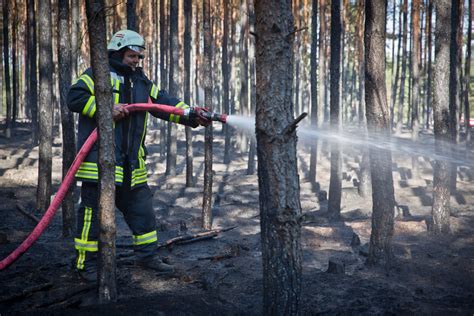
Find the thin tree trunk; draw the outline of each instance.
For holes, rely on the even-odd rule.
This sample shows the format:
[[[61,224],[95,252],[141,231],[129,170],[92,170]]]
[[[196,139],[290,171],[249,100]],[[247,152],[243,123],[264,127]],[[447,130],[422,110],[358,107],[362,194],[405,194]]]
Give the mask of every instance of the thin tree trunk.
[[[255,76],[255,42],[252,33],[254,33],[255,27],[255,22],[254,5],[253,0],[247,0],[247,6],[249,26],[248,25],[249,30],[246,33],[248,38],[247,41],[248,45],[247,54],[249,60],[248,65],[249,73],[248,79],[248,83],[250,91],[250,101],[249,105],[250,117],[254,116],[255,108],[256,97]],[[256,166],[255,156],[256,154],[256,141],[254,137],[250,137],[250,142],[248,159],[248,163],[247,174],[250,175],[255,174]]]
[[[331,37],[330,82],[330,121],[331,131],[336,134],[340,132],[341,128],[340,93],[340,88],[341,42],[342,21],[341,20],[341,0],[333,0],[331,3]],[[331,163],[328,208],[328,214],[331,219],[336,220],[340,218],[341,193],[342,185],[342,170],[341,149],[339,144],[335,142],[331,144]]]
[[[311,72],[311,125],[313,130],[317,130],[319,126],[318,124],[319,120],[318,113],[318,100],[317,77],[317,8],[318,0],[312,0],[311,38],[311,50],[310,54]],[[309,171],[308,180],[314,183],[316,182],[317,166],[317,150],[318,140],[315,138],[311,144],[310,151],[310,167]]]
[[[451,87],[446,84],[449,80],[450,74],[450,56],[451,10],[452,5],[450,0],[437,0],[436,7],[435,45],[435,58],[432,87],[433,94],[434,128],[436,153],[449,155],[450,149],[449,144],[452,138],[450,127],[450,108],[449,104],[451,91]],[[427,226],[431,232],[435,234],[443,235],[450,232],[450,224],[449,220],[450,212],[450,166],[449,162],[441,160],[436,160],[434,168],[433,183],[433,191],[432,224]]]
[[[183,5],[184,3],[184,17],[185,21],[184,34],[184,102],[189,105],[191,101],[191,37],[192,13],[192,0],[184,0]],[[190,127],[185,127],[186,143],[186,187],[194,187],[193,174],[193,158],[192,135],[192,131]]]
[[[222,67],[223,87],[223,104],[224,112],[230,114],[230,106],[229,91],[230,87],[229,83],[230,73],[228,57],[228,50],[229,28],[229,24],[225,21],[229,21],[230,17],[229,12],[229,2],[226,0],[223,1],[224,19],[223,27],[222,50],[222,62],[221,69]],[[224,128],[225,139],[224,148],[224,158],[223,160],[224,164],[229,164],[231,160],[231,131],[229,125],[225,123]]]
[[[327,97],[326,94],[326,85],[325,87],[326,79],[326,16],[326,5],[325,0],[319,0],[319,16],[320,18],[319,23],[320,27],[319,34],[319,50],[318,54],[319,58],[319,62],[318,66],[319,70],[318,79],[319,77],[318,88],[319,94],[318,98],[321,105],[318,109],[318,116],[319,120],[318,122],[318,126],[321,126],[324,120],[326,104]]]
[[[18,11],[16,1],[13,1],[13,6],[10,14],[12,14],[12,25],[11,29],[12,35],[11,49],[12,65],[12,91],[13,97],[12,108],[11,115],[12,113],[11,125],[12,131],[15,127],[18,114],[18,90],[19,86],[18,79],[18,46],[17,36],[18,20]]]
[[[473,4],[474,0],[469,0],[468,8],[469,12],[467,35],[466,60],[465,58],[464,88],[464,119],[466,126],[466,145],[470,147],[471,139],[471,127],[469,123],[470,119],[470,103],[469,99],[470,93],[470,78],[471,74],[470,70],[472,49],[472,24],[474,12],[474,6]]]
[[[160,0],[160,64],[160,89],[167,89],[168,85],[168,79],[166,73],[167,69],[168,71],[167,62],[168,46],[169,42],[167,37],[168,35],[167,23],[166,0]],[[165,121],[161,121],[160,134],[160,156],[164,157],[167,151],[166,146],[166,142],[167,138],[166,135],[167,127],[166,129],[167,124]]]
[[[27,43],[27,79],[27,101],[32,123],[32,144],[37,146],[38,142],[38,121],[38,112],[37,105],[38,97],[37,86],[38,82],[37,77],[37,56],[36,51],[37,47],[36,32],[36,17],[34,4],[35,0],[28,0],[27,11],[27,26],[28,30]]]
[[[420,62],[420,0],[412,0],[412,50],[411,55],[412,87],[412,97],[411,101],[412,115],[412,139],[415,144],[418,140],[420,126],[419,121],[419,103],[420,87],[419,80],[420,76],[419,72]],[[412,174],[414,178],[419,178],[418,156],[414,155],[412,157]]]
[[[10,75],[9,50],[9,0],[3,0],[3,40],[4,38],[3,45],[4,75],[4,79],[6,99],[6,113],[5,134],[6,138],[11,138],[11,127],[12,107],[11,90]]]
[[[80,22],[79,15],[80,7],[79,0],[71,0],[71,40],[72,62],[71,66],[72,70],[72,78],[76,78],[78,75],[78,56],[80,55],[79,42],[78,35],[80,31]],[[31,0],[29,1],[35,1]]]
[[[204,163],[205,167],[204,172],[204,188],[202,214],[202,227],[208,230],[212,228],[212,185],[213,181],[212,168],[212,153],[213,131],[212,124],[205,128],[205,150]],[[211,68],[212,58],[212,39],[211,16],[210,12],[211,4],[211,0],[204,0],[203,5],[203,21],[204,43],[204,78],[205,104],[212,113],[212,89],[213,81]]]
[[[262,248],[263,274],[263,315],[299,315],[301,306],[301,266],[302,258],[300,241],[301,237],[301,207],[299,197],[299,184],[296,153],[296,134],[292,129],[284,130],[293,121],[293,110],[291,106],[293,73],[292,56],[293,34],[294,28],[290,1],[259,0],[255,2],[256,23],[257,93],[256,127],[257,139],[259,190]]]
[[[450,119],[452,140],[454,144],[459,143],[459,119],[458,121],[460,103],[459,92],[459,77],[460,79],[459,70],[459,55],[461,48],[458,41],[458,33],[462,32],[461,27],[461,18],[458,13],[461,9],[461,4],[459,0],[452,2],[451,11],[451,26],[450,51],[450,70],[449,85],[450,89],[449,96],[450,96],[449,103]],[[450,193],[453,194],[456,192],[457,173],[457,164],[452,161],[450,168]]]
[[[139,32],[138,25],[136,21],[136,4],[135,0],[127,0],[127,29]]]
[[[398,36],[397,55],[397,59],[396,66],[394,63],[395,71],[395,77],[392,83],[391,98],[390,104],[391,116],[391,128],[393,128],[395,123],[395,106],[397,98],[396,97],[400,72],[400,61],[402,37],[402,7],[400,7],[399,18],[399,32]],[[395,4],[396,0],[394,0]]]
[[[71,48],[69,28],[69,5],[67,0],[58,0],[59,19],[57,31],[59,43],[58,48],[59,79],[61,120],[62,126],[63,152],[62,173],[64,178],[75,157],[75,150],[76,146],[75,137],[75,124],[73,114],[67,107],[67,96],[69,88],[71,84]],[[75,183],[70,188],[64,199],[62,204],[63,226],[63,237],[72,237],[75,227],[75,216],[73,195]]]
[[[385,73],[385,41],[386,35],[385,26],[386,22],[385,13],[386,8],[383,0],[366,0],[365,40],[366,88],[365,92],[368,130],[369,136],[390,137],[390,120],[386,94]],[[389,266],[393,256],[392,252],[391,239],[393,235],[394,215],[394,208],[395,204],[392,171],[392,159],[390,150],[371,148],[370,153],[371,174],[373,198],[372,227],[370,240],[368,264],[384,263]]]
[[[431,85],[432,77],[432,18],[433,4],[433,0],[427,0],[428,4],[428,11],[426,14],[426,36],[427,56],[428,60],[427,65],[427,69],[426,92],[426,129],[430,129],[430,122],[432,107],[432,83]]]
[[[51,13],[51,0],[39,1],[38,12],[39,18],[39,29],[41,29],[39,40],[39,78],[40,82],[39,99],[39,164],[37,194],[36,208],[46,211],[50,203],[51,191],[52,163],[52,135],[53,123],[52,119],[53,115],[52,102],[52,36]]]
[[[97,107],[97,121],[99,136],[98,143],[99,147],[98,154],[99,180],[99,222],[100,226],[99,243],[99,263],[98,267],[99,289],[99,301],[103,303],[117,300],[115,245],[116,230],[115,219],[115,145],[113,127],[112,106],[113,102],[110,87],[110,76],[107,53],[106,42],[105,5],[103,0],[86,0],[86,6],[92,67],[95,79],[94,89]]]
[[[179,76],[178,35],[178,0],[170,0],[169,23],[169,59],[170,57],[169,66],[169,91],[170,95],[174,96],[178,95]],[[171,122],[168,122],[167,137],[166,176],[176,176],[177,149],[177,133],[175,123]]]
[[[400,89],[398,107],[397,123],[396,130],[396,134],[399,135],[402,133],[403,121],[403,115],[405,92],[405,87],[407,56],[407,44],[408,22],[408,0],[403,0],[403,8],[402,6],[403,14],[403,25],[402,48],[402,65],[401,74]]]

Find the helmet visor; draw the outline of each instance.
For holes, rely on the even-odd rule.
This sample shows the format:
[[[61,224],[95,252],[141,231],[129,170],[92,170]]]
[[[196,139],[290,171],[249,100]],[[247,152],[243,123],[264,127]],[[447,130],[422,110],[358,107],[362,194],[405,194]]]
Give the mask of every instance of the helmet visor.
[[[128,48],[138,53],[139,53],[139,58],[142,59],[144,58],[144,48],[140,46],[132,45],[128,45],[127,48]]]

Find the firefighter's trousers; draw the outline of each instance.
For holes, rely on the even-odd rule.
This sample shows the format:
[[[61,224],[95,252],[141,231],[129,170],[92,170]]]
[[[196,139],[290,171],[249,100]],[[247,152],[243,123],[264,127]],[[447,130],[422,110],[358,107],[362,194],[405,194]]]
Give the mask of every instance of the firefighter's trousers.
[[[125,172],[124,183],[120,186],[116,186],[116,195],[115,200],[116,206],[123,214],[126,221],[132,232],[134,249],[135,254],[138,260],[145,260],[154,256],[157,245],[157,237],[155,217],[152,205],[152,194],[150,189],[147,184],[136,188],[130,189],[130,175]],[[77,252],[76,265],[76,269],[81,270],[87,269],[95,266],[98,247],[99,226],[98,217],[98,196],[99,192],[97,183],[83,182],[81,192],[81,203],[78,212],[77,229],[75,241],[75,248]]]

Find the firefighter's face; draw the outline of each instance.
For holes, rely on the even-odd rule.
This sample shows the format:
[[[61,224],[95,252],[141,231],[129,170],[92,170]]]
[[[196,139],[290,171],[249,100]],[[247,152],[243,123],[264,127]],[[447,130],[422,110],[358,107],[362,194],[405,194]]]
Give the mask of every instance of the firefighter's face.
[[[129,66],[134,70],[135,70],[139,63],[140,59],[144,58],[143,57],[143,54],[130,49],[127,49],[124,53],[122,62],[127,65]]]

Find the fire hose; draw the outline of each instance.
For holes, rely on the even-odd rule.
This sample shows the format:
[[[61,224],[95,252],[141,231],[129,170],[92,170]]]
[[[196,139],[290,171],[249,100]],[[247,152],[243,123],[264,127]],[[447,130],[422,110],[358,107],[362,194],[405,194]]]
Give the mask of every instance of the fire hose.
[[[98,136],[97,129],[94,129],[81,148],[75,158],[61,184],[52,202],[39,222],[27,238],[12,252],[4,259],[0,263],[0,270],[7,268],[33,245],[48,226],[60,206],[72,183],[73,183],[75,174],[97,140]],[[147,111],[160,112],[182,116],[191,117],[193,108],[182,109],[167,105],[147,103],[136,103],[125,106],[129,112]],[[210,121],[219,121],[226,124],[227,115],[223,114],[219,114],[206,111],[202,111],[198,115]]]

